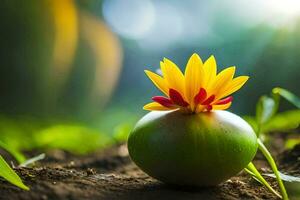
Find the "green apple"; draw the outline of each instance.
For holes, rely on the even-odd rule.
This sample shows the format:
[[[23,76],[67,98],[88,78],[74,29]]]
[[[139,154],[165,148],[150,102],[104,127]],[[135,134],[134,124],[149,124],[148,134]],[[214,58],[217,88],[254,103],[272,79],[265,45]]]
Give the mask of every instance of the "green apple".
[[[177,111],[154,111],[147,114],[138,122],[128,138],[128,149],[131,159],[147,174],[161,181],[169,184],[195,186],[211,186],[216,185],[224,181],[237,174],[251,162],[255,155],[258,147],[256,134],[248,123],[238,116],[227,111],[220,111],[204,112],[196,114],[188,114]]]

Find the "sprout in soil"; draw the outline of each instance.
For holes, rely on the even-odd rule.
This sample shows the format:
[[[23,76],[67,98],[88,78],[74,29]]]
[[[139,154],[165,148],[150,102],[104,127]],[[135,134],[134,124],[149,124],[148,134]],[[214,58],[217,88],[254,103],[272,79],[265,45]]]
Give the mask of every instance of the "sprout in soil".
[[[157,88],[161,90],[165,96],[154,96],[151,103],[145,105],[143,109],[152,111],[144,116],[135,126],[128,139],[128,149],[131,158],[141,169],[149,175],[163,182],[174,185],[197,186],[213,186],[225,181],[244,169],[276,195],[281,198],[287,199],[286,192],[279,176],[278,180],[282,195],[278,194],[259,173],[251,162],[259,147],[270,162],[275,174],[277,170],[274,160],[260,141],[249,124],[238,116],[225,110],[230,107],[234,97],[230,95],[240,89],[248,79],[248,76],[241,76],[234,78],[235,67],[229,67],[218,73],[215,58],[212,56],[203,63],[201,59],[197,54],[193,54],[188,61],[184,75],[172,61],[165,59],[160,63],[162,77],[148,70],[144,71]]]

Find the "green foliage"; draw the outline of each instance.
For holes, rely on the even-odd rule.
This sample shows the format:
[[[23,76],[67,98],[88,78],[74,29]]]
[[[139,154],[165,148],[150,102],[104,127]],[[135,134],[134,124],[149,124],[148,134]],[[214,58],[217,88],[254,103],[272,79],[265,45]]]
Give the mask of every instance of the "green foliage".
[[[271,192],[280,198],[282,198],[282,197],[278,192],[274,190],[270,184],[265,180],[252,162],[251,161],[245,169],[246,172],[250,174],[253,178],[263,185],[267,187]]]
[[[300,144],[300,138],[292,138],[288,139],[285,143],[285,148],[287,149],[291,149],[298,144]]]
[[[113,138],[118,142],[123,142],[127,141],[128,136],[132,129],[132,125],[129,123],[123,123],[116,127],[115,128],[113,135]]]
[[[300,110],[298,109],[296,110],[291,110],[278,113],[273,116],[271,120],[270,120],[262,126],[260,127],[260,131],[262,134],[269,133],[273,131],[287,131],[295,129],[299,126],[300,122]],[[251,116],[244,116],[243,118],[252,126],[254,130],[258,130],[257,125],[258,127],[257,122],[255,118]]]
[[[287,200],[289,199],[284,185],[280,176],[279,172],[277,168],[277,166],[272,156],[268,150],[260,139],[258,139],[258,143],[260,151],[261,151],[267,160],[270,166],[276,177],[279,187],[281,191],[282,198],[285,200]]]
[[[284,98],[290,102],[298,108],[299,108],[300,102],[299,98],[290,92],[284,89],[280,88],[273,88],[271,96],[262,96],[259,100],[256,107],[256,117],[248,116],[244,116],[244,118],[256,131],[258,135],[265,134],[274,131],[284,131],[294,129],[298,127],[300,123],[300,109],[293,110],[277,113],[279,105],[280,97]]]
[[[49,120],[41,120],[23,117],[14,119],[2,116],[0,116],[0,142],[1,140],[0,146],[13,155],[18,160],[19,164],[23,162],[27,159],[19,152],[24,150],[43,149],[51,149],[55,148],[65,150],[75,154],[82,154],[101,149],[115,142],[115,138],[98,130],[93,128],[88,128],[87,126],[80,124],[67,122],[63,123]]]
[[[277,114],[267,123],[262,127],[262,131],[263,133],[267,133],[273,131],[286,131],[294,129],[298,127],[300,123],[300,111],[299,109],[297,110],[293,110],[282,112]]]
[[[29,190],[29,188],[25,185],[24,184],[21,179],[14,171],[6,162],[0,154],[0,176],[2,177],[11,183],[25,190]]]
[[[12,155],[18,162],[19,163],[21,163],[25,161],[26,159],[26,157],[20,152],[18,150],[11,147],[3,142],[0,141],[0,147],[2,148]]]
[[[119,141],[125,141],[131,128],[131,123],[123,123],[115,126],[111,135],[102,133],[102,132],[94,128],[89,128],[82,124],[66,122],[61,122],[61,120],[41,120],[36,118],[24,117],[15,117],[13,118],[5,116],[0,116],[0,147],[12,155],[18,162],[22,166],[26,166],[43,158],[44,154],[35,157],[27,160],[25,156],[20,151],[26,150],[43,149],[43,150],[56,148],[57,149],[61,149],[76,154],[84,154],[107,147],[107,146]],[[18,176],[1,157],[0,170],[0,176],[19,187],[24,189],[28,189],[22,182]]]
[[[65,150],[71,152],[71,153],[82,154],[88,153],[97,149],[100,149],[106,146],[112,142],[111,138],[99,132],[89,128],[77,125],[56,125],[49,127],[40,131],[36,134],[37,148],[56,148]]]
[[[25,117],[16,117],[12,118],[4,116],[0,116],[0,148],[2,148],[13,156],[21,166],[25,166],[43,158],[43,154],[28,160],[26,158],[21,152],[22,150],[45,149],[43,150],[55,148],[65,150],[75,154],[83,154],[100,149],[112,144],[118,140],[124,141],[127,130],[129,133],[129,125],[116,127],[115,130],[116,135],[110,136],[92,128],[89,128],[84,125],[73,123],[58,123],[52,120],[42,120]],[[0,176],[1,176],[13,184],[24,189],[28,189],[22,182],[18,176],[1,157],[0,170]]]
[[[256,118],[257,128],[256,132],[259,134],[260,134],[262,126],[264,126],[274,115],[277,111],[278,107],[278,98],[273,98],[266,96],[262,96],[259,100],[256,107]]]
[[[261,151],[267,160],[271,168],[274,173],[274,178],[276,178],[281,192],[281,195],[278,194],[272,187],[262,176],[258,170],[257,170],[255,166],[251,161],[248,165],[244,170],[253,177],[253,178],[266,187],[274,194],[280,198],[284,199],[285,200],[289,200],[288,195],[286,191],[285,185],[284,185],[282,180],[290,178],[289,179],[291,180],[292,177],[294,181],[295,179],[295,177],[289,176],[283,176],[283,174],[279,172],[276,164],[272,156],[261,140],[258,137],[257,141],[260,151]]]
[[[274,95],[278,95],[282,97],[291,103],[299,109],[300,109],[300,98],[295,95],[289,91],[285,89],[277,87],[272,90],[272,92]]]
[[[19,152],[26,150],[43,149],[49,149],[56,148],[65,150],[75,154],[82,154],[101,149],[117,142],[122,142],[126,141],[128,135],[137,118],[136,114],[124,111],[120,109],[111,109],[103,112],[103,117],[99,118],[95,122],[91,122],[92,127],[88,127],[87,125],[59,119],[41,119],[25,116],[17,116],[11,117],[0,115],[0,146],[14,156],[20,164],[27,159]]]
[[[0,140],[4,143],[11,149],[13,149],[17,151],[26,150],[30,150],[34,148],[37,144],[36,143],[36,135],[38,131],[39,130],[49,126],[50,122],[46,122],[41,120],[25,117],[15,117],[13,118],[5,116],[0,116]]]
[[[270,96],[263,95],[259,100],[256,107],[256,116],[254,117],[248,116],[244,117],[254,129],[259,137],[261,138],[266,135],[266,133],[273,131],[285,131],[297,128],[300,123],[300,99],[296,96],[290,92],[284,89],[280,88],[274,88]],[[299,181],[298,177],[295,177],[283,174],[278,171],[276,164],[272,156],[261,140],[258,137],[258,142],[259,148],[267,160],[274,173],[273,175],[277,180],[281,193],[283,199],[289,199],[284,185],[282,180]],[[268,184],[255,167],[251,162],[245,169],[246,173],[247,172],[256,180],[267,187],[269,190],[279,197],[276,191]],[[280,113],[277,113],[279,105],[280,97],[285,99],[294,105],[299,109],[293,110]],[[300,139],[293,140],[287,141],[286,146],[291,146],[296,144],[296,142],[300,142]]]
[[[258,170],[257,170],[255,166],[251,161],[248,165],[244,170],[248,173],[256,180],[260,183],[265,186],[273,193],[280,198],[287,200],[289,199],[288,196],[287,192],[282,180],[285,180],[282,178],[288,178],[292,177],[290,176],[283,177],[282,173],[279,172],[276,164],[272,156],[268,150],[260,139],[257,139],[257,142],[260,150],[263,154],[267,160],[271,168],[274,173],[274,176],[277,180],[281,193],[281,195],[278,194],[262,176]]]

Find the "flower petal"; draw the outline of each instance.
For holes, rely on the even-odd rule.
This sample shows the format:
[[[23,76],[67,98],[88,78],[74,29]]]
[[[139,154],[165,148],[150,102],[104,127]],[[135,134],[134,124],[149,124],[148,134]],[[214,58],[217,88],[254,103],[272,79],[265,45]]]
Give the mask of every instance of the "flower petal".
[[[143,107],[144,110],[155,111],[153,110],[162,111],[167,110],[171,110],[174,108],[169,108],[165,107],[160,104],[156,102],[152,102],[147,104]]]
[[[164,94],[168,95],[168,91],[169,89],[167,84],[165,80],[160,76],[148,70],[144,70],[146,74],[149,78],[159,90],[161,90]]]
[[[215,95],[211,95],[211,96],[207,98],[204,102],[200,103],[203,105],[208,105],[212,103],[215,99]]]
[[[235,68],[234,66],[232,67],[227,68],[222,71],[217,75],[215,80],[209,88],[209,92],[214,94],[216,95],[216,99],[217,101],[220,97],[220,93],[219,92],[229,84],[233,77],[235,72]]]
[[[232,102],[233,98],[234,97],[230,96],[223,99],[219,100],[214,104],[217,105],[222,105],[226,104],[230,102]]]
[[[194,98],[194,102],[196,105],[201,103],[206,99],[207,95],[206,90],[204,88],[200,88],[200,89],[198,93]]]
[[[162,106],[170,108],[175,106],[171,99],[168,98],[163,96],[156,96],[152,97],[152,100],[162,105]]]
[[[227,96],[235,92],[241,88],[247,81],[250,78],[247,76],[240,76],[235,78],[228,84],[228,85],[224,90],[223,92],[220,92],[220,98]]]
[[[179,92],[173,89],[170,89],[169,91],[169,95],[171,99],[171,102],[175,102],[173,103],[179,106],[185,107],[189,106],[189,103],[187,103]]]
[[[232,102],[228,102],[230,103],[219,105],[213,105],[213,110],[225,110],[229,108],[231,106]]]
[[[161,62],[161,68],[163,75],[165,79],[168,83],[169,88],[173,88],[174,89],[183,95],[184,93],[184,76],[179,68],[171,61],[165,58],[164,57],[164,62]]]
[[[195,52],[190,58],[187,64],[185,72],[185,94],[187,101],[191,104],[191,108],[193,111],[194,107],[194,97],[196,96],[200,89],[202,81],[202,78],[204,74],[203,65],[203,63],[200,57]]]
[[[204,77],[203,75],[204,80],[203,85],[204,83],[203,87],[205,88],[209,86],[211,82],[213,82],[216,76],[217,72],[217,66],[216,61],[214,56],[213,55],[209,57],[205,62],[203,67],[204,71]]]

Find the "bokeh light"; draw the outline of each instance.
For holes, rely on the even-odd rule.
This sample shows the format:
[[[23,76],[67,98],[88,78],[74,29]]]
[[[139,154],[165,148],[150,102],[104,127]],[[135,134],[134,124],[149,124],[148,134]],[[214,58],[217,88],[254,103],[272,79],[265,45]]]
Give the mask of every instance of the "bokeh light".
[[[145,0],[141,1],[137,0],[129,0],[125,1],[121,0],[105,0],[103,3],[103,15],[105,19],[111,26],[115,32],[126,38],[130,38],[135,39],[144,36],[150,29],[154,23],[155,17],[153,5],[150,0]]]

